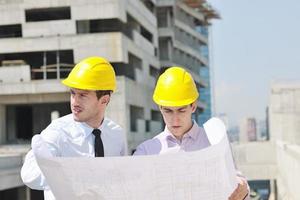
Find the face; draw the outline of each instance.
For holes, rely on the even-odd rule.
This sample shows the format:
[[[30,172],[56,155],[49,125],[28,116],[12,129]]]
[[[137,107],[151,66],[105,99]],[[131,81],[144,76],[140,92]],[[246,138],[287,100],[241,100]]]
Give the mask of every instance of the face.
[[[193,103],[193,104],[185,106],[177,107],[169,107],[161,106],[160,108],[165,124],[166,122],[167,127],[169,130],[177,139],[181,139],[183,135],[191,129],[192,125],[192,113],[195,112],[196,108],[196,103]]]
[[[84,122],[94,128],[98,128],[103,120],[104,116],[105,109],[109,100],[109,95],[102,96],[99,100],[97,97],[95,91],[85,90],[83,90],[71,88],[70,91],[70,102],[71,108],[73,115],[74,120],[80,122]]]

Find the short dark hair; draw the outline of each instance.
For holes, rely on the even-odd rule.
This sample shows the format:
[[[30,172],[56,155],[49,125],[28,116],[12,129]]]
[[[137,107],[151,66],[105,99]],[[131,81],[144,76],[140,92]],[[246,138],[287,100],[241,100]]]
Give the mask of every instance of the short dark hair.
[[[113,91],[111,90],[96,90],[95,93],[96,91],[96,95],[98,99],[99,100],[102,96],[109,95],[110,96]]]

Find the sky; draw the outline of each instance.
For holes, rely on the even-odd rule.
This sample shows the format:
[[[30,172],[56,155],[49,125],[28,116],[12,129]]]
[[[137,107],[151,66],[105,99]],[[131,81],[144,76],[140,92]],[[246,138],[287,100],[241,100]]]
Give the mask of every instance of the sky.
[[[229,122],[229,126],[238,125],[241,120],[246,117],[254,117],[258,120],[264,119],[266,107],[269,103],[269,98],[271,90],[271,83],[277,80],[291,80],[300,79],[300,0],[287,0],[283,1],[275,0],[207,0],[221,15],[221,20],[212,20],[210,44],[210,64],[212,68],[214,89],[215,114],[225,113],[228,117]]]

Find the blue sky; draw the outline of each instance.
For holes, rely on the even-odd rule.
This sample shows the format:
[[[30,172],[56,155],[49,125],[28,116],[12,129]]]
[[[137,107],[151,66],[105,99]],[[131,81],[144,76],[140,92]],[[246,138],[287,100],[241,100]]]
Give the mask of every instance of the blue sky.
[[[265,109],[269,102],[270,88],[272,80],[277,80],[300,79],[300,0],[287,0],[283,1],[275,0],[208,0],[213,7],[217,9],[223,19],[219,20],[214,20],[211,29],[211,63],[213,67],[214,75],[215,93],[216,113],[226,113],[229,119],[229,125],[237,125],[242,118],[247,117],[254,117],[262,120],[265,116]]]

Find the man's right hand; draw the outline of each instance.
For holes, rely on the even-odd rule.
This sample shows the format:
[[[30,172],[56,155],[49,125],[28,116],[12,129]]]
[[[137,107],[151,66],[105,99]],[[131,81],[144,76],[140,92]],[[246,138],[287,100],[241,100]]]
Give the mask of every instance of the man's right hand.
[[[238,185],[237,187],[231,195],[228,200],[244,200],[248,199],[249,187],[245,178],[237,176],[238,181]]]

